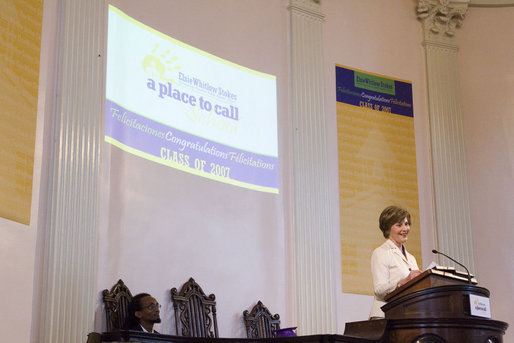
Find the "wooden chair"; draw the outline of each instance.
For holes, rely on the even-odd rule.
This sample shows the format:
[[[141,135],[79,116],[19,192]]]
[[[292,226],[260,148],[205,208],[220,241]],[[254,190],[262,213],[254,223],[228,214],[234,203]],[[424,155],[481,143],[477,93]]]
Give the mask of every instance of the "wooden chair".
[[[121,279],[109,290],[106,289],[102,292],[106,315],[107,331],[113,331],[125,329],[129,313],[128,308],[132,298],[131,292]]]
[[[92,332],[88,334],[87,338],[86,343],[102,343],[102,338],[100,333],[96,332]]]
[[[215,295],[211,293],[208,297],[192,277],[182,287],[179,293],[176,287],[171,289],[171,294],[175,315],[175,323],[177,335],[188,337],[204,337],[215,338],[219,337],[217,324]]]
[[[252,308],[250,312],[246,309],[243,313],[243,318],[245,325],[247,333],[247,337],[252,339],[263,338],[271,338],[276,336],[276,330],[280,329],[280,318],[279,314],[272,315],[266,306],[259,300],[256,305]]]

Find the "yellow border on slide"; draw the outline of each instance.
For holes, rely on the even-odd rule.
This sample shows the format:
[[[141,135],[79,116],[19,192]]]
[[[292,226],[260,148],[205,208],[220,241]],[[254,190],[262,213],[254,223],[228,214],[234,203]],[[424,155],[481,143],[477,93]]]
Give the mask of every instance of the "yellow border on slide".
[[[189,45],[173,38],[144,24],[129,16],[125,13],[112,5],[109,5],[109,10],[117,14],[122,17],[126,20],[143,29],[162,38],[182,47],[195,52],[213,60],[220,62],[224,64],[261,77],[275,80],[276,76],[268,74],[253,70],[229,61],[216,56]]]
[[[279,190],[276,188],[259,186],[244,182],[225,178],[181,165],[146,153],[128,146],[110,137],[105,136],[105,141],[125,151],[142,158],[176,169],[192,174],[213,180],[249,189],[269,193],[278,194]]]

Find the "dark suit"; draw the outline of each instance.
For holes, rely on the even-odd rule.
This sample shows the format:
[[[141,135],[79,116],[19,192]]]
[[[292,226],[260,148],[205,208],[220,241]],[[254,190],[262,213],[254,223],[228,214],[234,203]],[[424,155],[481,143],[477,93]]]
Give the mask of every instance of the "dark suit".
[[[144,332],[144,331],[142,327],[139,323],[137,323],[129,327],[129,330],[133,331],[137,331]],[[158,332],[154,330],[153,329],[153,333],[160,333]]]

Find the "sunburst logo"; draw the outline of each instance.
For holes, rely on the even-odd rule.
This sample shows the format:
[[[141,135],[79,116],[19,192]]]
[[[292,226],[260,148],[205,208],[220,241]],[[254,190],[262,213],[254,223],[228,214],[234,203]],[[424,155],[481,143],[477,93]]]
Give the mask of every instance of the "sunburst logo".
[[[173,77],[174,71],[180,70],[182,67],[177,64],[178,57],[172,55],[169,49],[162,49],[157,42],[153,48],[150,54],[149,54],[143,58],[142,65],[143,71],[152,78],[156,78],[163,81],[167,81],[173,83],[175,82]]]

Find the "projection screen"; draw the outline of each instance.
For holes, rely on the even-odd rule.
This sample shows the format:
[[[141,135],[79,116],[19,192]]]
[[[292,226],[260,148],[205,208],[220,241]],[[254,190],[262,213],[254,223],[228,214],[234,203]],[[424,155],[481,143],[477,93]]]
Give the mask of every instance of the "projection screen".
[[[247,68],[215,56],[170,37],[132,18],[113,6],[109,6],[106,78],[105,141],[125,151],[154,162],[216,181],[263,192],[278,193],[278,162],[276,77]]]

